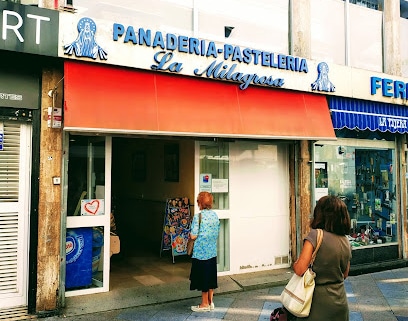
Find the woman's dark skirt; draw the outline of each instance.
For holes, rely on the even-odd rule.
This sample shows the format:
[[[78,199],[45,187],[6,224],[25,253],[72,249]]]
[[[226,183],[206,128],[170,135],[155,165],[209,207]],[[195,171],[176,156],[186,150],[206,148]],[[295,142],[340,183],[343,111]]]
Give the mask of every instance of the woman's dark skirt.
[[[190,275],[190,290],[196,290],[204,292],[208,292],[210,288],[211,289],[215,289],[218,287],[217,280],[217,263],[216,257],[206,260],[199,260],[192,257],[192,263]]]

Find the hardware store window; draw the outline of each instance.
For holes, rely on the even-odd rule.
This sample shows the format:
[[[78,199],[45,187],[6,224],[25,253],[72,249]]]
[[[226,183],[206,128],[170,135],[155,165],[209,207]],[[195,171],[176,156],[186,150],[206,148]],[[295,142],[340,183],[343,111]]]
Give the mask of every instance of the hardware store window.
[[[315,144],[314,161],[314,192],[316,201],[324,195],[336,195],[343,199],[347,206],[350,214],[352,226],[349,236],[350,243],[354,247],[358,247],[370,245],[379,245],[397,241],[396,196],[395,153],[392,143],[386,142],[373,142],[361,143],[354,139],[355,146],[351,145],[346,141],[340,140],[330,144]]]

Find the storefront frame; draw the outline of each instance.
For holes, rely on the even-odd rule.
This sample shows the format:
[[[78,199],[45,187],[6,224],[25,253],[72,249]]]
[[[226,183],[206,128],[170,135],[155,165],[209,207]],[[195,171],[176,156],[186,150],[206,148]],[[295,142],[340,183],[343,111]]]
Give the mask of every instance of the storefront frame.
[[[112,137],[108,136],[105,136],[105,190],[104,215],[88,216],[71,216],[67,215],[67,203],[68,193],[64,193],[63,198],[63,203],[61,243],[64,249],[63,254],[65,257],[66,253],[66,230],[69,228],[92,227],[103,227],[104,231],[110,231],[110,215],[106,214],[111,212],[111,166],[112,144]],[[109,282],[110,260],[103,260],[103,282],[99,286],[82,289],[76,289],[68,291],[64,288],[62,297],[66,297],[105,292],[109,290]],[[70,132],[65,132],[64,137],[64,151],[63,161],[65,169],[63,172],[64,191],[68,191],[68,173],[69,151],[69,142]],[[103,252],[102,257],[109,258],[110,256],[110,233],[104,233],[104,244],[109,245],[103,247]],[[64,258],[61,267],[61,280],[65,280],[61,284],[65,285],[66,269],[66,262]],[[75,133],[75,135],[80,135],[79,133]]]
[[[233,196],[234,208],[222,209],[215,209],[221,220],[224,220],[224,229],[221,234],[223,238],[223,244],[221,249],[228,257],[223,258],[224,266],[228,268],[219,272],[219,276],[240,273],[245,273],[251,271],[258,271],[289,266],[291,261],[290,254],[290,232],[289,187],[290,183],[289,174],[289,145],[294,143],[291,141],[284,142],[271,139],[266,141],[253,139],[244,143],[252,146],[261,145],[279,146],[279,163],[285,167],[285,170],[279,170],[286,179],[284,185],[278,184],[282,189],[281,193],[287,194],[285,202],[274,208],[273,213],[277,212],[283,216],[282,210],[286,208],[286,221],[284,231],[284,236],[279,244],[283,243],[287,246],[275,246],[275,252],[279,252],[286,247],[286,252],[282,254],[276,255],[275,259],[269,258],[268,264],[250,267],[249,265],[242,270],[236,253],[240,253],[242,247],[238,247],[232,244],[240,240],[247,242],[241,237],[237,237],[238,233],[231,228],[237,228],[238,220],[247,219],[245,215],[237,216],[236,212],[242,199],[241,197]],[[111,212],[112,205],[110,201],[112,185],[111,186],[112,164],[112,138],[115,137],[104,133],[103,135],[89,135],[89,133],[79,132],[65,132],[64,161],[65,173],[63,178],[65,195],[63,196],[64,210],[62,217],[62,245],[65,250],[66,229],[71,228],[103,226],[105,230],[109,230],[108,216],[104,215],[99,217],[75,216],[67,215],[68,176],[69,150],[69,140],[79,135],[85,137],[105,137],[105,213]],[[68,297],[105,292],[109,291],[109,276],[110,264],[109,260],[110,254],[109,239],[105,236],[110,233],[105,233],[104,242],[103,262],[103,281],[102,286],[98,287],[93,286],[88,288],[68,290],[65,289],[61,294],[62,303]],[[199,167],[200,143],[206,141],[199,137],[190,137],[195,140],[194,173],[195,180],[194,184],[196,195],[199,191]],[[66,276],[65,272],[66,264],[64,259],[61,266],[61,280],[63,285]],[[259,215],[258,211],[258,219],[264,220],[265,213]],[[237,175],[238,171],[236,163],[232,169]],[[235,143],[230,139],[224,142],[229,145]],[[131,135],[128,139],[137,138],[140,135]],[[261,224],[262,228],[266,228],[270,225]],[[231,235],[235,237],[235,241],[231,240]],[[233,253],[229,252],[232,246]],[[272,180],[277,184],[277,179]],[[278,224],[272,224],[277,228]],[[278,230],[283,230],[280,226]],[[276,217],[270,217],[276,220]],[[264,244],[269,248],[271,246]],[[199,211],[196,207],[195,211]]]
[[[402,196],[401,187],[405,185],[400,176],[400,171],[402,168],[400,159],[401,147],[396,136],[394,141],[386,141],[351,138],[340,138],[336,141],[317,141],[313,144],[312,151],[313,174],[315,169],[315,150],[320,145],[343,146],[351,146],[361,148],[395,149],[395,184],[396,188],[395,203],[396,209],[397,231],[398,235],[396,241],[384,244],[369,245],[357,248],[353,248],[352,268],[360,265],[377,264],[383,261],[388,261],[397,260],[403,258],[405,250],[402,244],[403,233],[402,232],[403,228],[402,227],[404,221],[401,204]],[[313,186],[311,195],[314,205],[316,201],[316,181],[314,173],[310,178]],[[368,261],[365,261],[368,257],[372,258]]]

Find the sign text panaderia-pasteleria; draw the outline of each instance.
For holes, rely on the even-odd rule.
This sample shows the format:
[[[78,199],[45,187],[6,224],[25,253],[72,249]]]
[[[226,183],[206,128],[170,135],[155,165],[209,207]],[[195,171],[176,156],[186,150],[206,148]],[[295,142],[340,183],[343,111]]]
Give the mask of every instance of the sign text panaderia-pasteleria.
[[[183,68],[183,62],[174,60],[174,52],[200,56],[216,60],[211,61],[207,67],[194,69],[194,75],[199,76],[205,76],[209,78],[221,79],[241,82],[240,89],[246,89],[250,83],[275,87],[282,87],[284,84],[284,79],[280,78],[275,78],[271,75],[259,75],[255,73],[247,73],[237,70],[239,64],[250,64],[260,66],[265,68],[280,69],[295,72],[304,73],[308,73],[308,67],[306,59],[249,48],[244,48],[227,44],[218,44],[215,42],[202,39],[169,33],[165,34],[159,31],[155,32],[149,29],[140,28],[136,29],[132,26],[125,27],[121,24],[113,23],[113,41],[120,41],[133,45],[146,46],[159,50],[154,55],[154,63],[150,69],[161,71],[180,72]]]

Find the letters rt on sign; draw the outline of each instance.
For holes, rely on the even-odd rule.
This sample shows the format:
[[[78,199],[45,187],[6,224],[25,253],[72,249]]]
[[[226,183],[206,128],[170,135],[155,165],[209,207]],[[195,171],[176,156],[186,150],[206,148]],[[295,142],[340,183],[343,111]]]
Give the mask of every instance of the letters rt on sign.
[[[0,43],[0,49],[3,50],[15,51],[56,57],[58,54],[58,41],[59,19],[59,14],[58,10],[53,10],[24,5],[20,5],[10,2],[1,1],[0,4],[0,24],[2,40]]]

